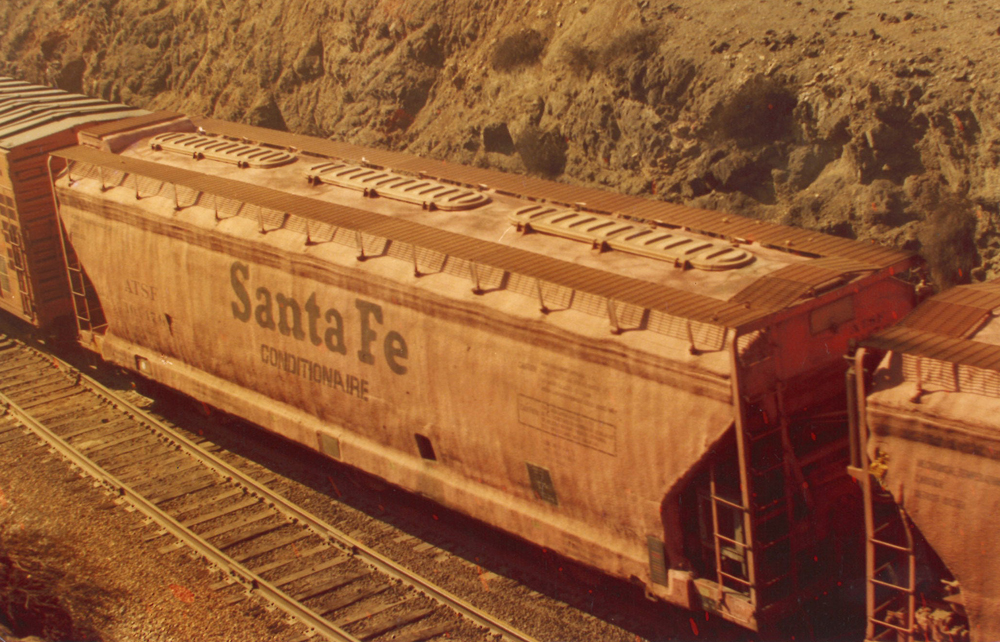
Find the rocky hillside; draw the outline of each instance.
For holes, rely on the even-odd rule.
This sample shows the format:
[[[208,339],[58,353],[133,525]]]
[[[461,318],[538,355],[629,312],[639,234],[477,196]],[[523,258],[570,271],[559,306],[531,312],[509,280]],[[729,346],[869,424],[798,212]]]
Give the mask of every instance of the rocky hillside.
[[[734,212],[923,251],[939,284],[1000,276],[1000,121],[997,53],[1000,49],[1000,9],[983,0],[807,0],[793,2],[666,0],[363,0],[282,2],[259,0],[5,0],[0,11],[0,73],[149,108],[169,108],[509,170]]]

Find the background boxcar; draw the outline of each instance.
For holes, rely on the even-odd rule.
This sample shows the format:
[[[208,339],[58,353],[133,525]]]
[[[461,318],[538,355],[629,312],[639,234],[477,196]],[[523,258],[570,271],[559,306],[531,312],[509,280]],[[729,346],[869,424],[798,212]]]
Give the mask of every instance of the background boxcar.
[[[148,112],[48,87],[34,85],[0,76],[0,223],[2,230],[0,241],[0,308],[37,327],[48,327],[60,316],[71,322],[72,312],[47,166],[50,150],[75,144],[78,130],[103,122],[142,115]]]
[[[844,510],[859,499],[848,475],[844,353],[849,343],[894,323],[912,307],[912,288],[895,277],[915,261],[906,253],[734,216],[210,120],[200,120],[136,134],[125,122],[54,154],[69,166],[56,180],[56,196],[78,279],[89,278],[105,324],[88,323],[95,311],[79,309],[81,342],[115,362],[399,485],[604,571],[645,585],[648,594],[688,608],[712,610],[751,629],[780,618],[834,583],[861,527]]]

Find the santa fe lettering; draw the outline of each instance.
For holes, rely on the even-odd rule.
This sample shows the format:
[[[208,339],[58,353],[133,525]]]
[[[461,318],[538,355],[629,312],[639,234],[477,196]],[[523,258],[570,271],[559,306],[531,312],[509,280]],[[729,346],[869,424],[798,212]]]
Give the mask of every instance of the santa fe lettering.
[[[256,288],[254,294],[258,304],[253,306],[248,285],[250,278],[250,266],[236,260],[230,268],[230,281],[236,300],[231,303],[232,314],[238,321],[249,322],[253,318],[261,329],[273,330],[300,341],[308,341],[317,347],[324,345],[331,353],[347,354],[344,319],[341,312],[331,307],[322,312],[314,291],[301,307],[298,301],[279,292],[273,295],[268,288],[261,286]],[[383,324],[383,314],[381,306],[358,298],[355,302],[360,326],[360,348],[356,353],[359,361],[371,366],[377,361],[371,347],[379,338],[374,326]],[[395,331],[388,331],[382,341],[382,351],[385,360],[391,371],[398,375],[406,374],[408,368],[404,363],[408,356],[408,346],[402,335]]]

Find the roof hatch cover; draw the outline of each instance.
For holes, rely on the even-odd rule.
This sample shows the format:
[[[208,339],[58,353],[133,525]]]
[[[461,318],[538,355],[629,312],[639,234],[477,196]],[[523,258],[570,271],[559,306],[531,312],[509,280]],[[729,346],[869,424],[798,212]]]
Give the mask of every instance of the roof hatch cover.
[[[387,171],[334,161],[318,164],[309,168],[307,178],[314,182],[321,182],[363,192],[369,195],[385,197],[420,205],[426,209],[457,210],[471,209],[490,202],[490,198],[484,194],[467,188],[427,179],[407,176]]]
[[[710,271],[718,271],[742,267],[752,262],[755,257],[745,249],[682,235],[667,229],[650,227],[610,216],[557,208],[544,205],[533,205],[516,210],[511,216],[511,220],[521,231],[536,231],[590,243],[595,247],[617,250]]]
[[[287,152],[251,144],[233,141],[212,136],[182,132],[171,132],[157,135],[151,139],[150,146],[156,150],[164,150],[182,154],[198,159],[205,158],[238,165],[242,167],[269,168],[295,162],[296,156]]]

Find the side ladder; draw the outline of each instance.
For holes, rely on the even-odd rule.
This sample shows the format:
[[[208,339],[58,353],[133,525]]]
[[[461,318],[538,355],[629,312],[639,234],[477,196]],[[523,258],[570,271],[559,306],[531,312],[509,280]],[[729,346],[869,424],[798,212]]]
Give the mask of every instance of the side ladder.
[[[866,413],[866,378],[869,373],[865,364],[866,352],[863,348],[847,357],[849,364],[846,374],[846,384],[850,445],[849,474],[861,485],[865,525],[866,622],[866,641],[914,642],[916,626],[916,557],[913,527],[906,513],[882,485],[881,479],[885,472],[881,455],[877,450],[875,462],[871,460],[868,450],[869,437]]]
[[[34,300],[32,294],[32,285],[28,276],[24,246],[26,242],[19,228],[15,224],[10,224],[8,233],[9,241],[9,249],[12,255],[14,270],[16,274],[22,309],[24,317],[32,322],[36,322]]]
[[[866,601],[868,622],[865,639],[873,642],[887,640],[898,642],[913,642],[915,635],[916,588],[916,559],[913,530],[905,511],[896,504],[892,495],[882,488],[880,483],[870,471],[863,482],[866,530],[866,576],[867,580]]]
[[[789,423],[780,384],[777,388],[744,403],[743,431],[737,431],[738,456],[746,489],[745,498],[747,528],[752,548],[749,572],[755,599],[760,605],[771,605],[795,596],[799,588],[799,564],[796,537],[796,512],[812,504],[802,472],[792,447],[789,434]]]
[[[91,334],[102,331],[107,326],[102,310],[87,286],[89,280],[85,273],[71,244],[64,242],[64,252],[70,288],[78,329],[81,335],[86,333]]]

